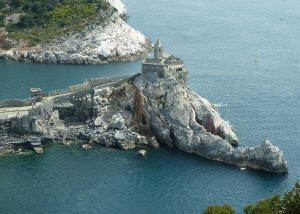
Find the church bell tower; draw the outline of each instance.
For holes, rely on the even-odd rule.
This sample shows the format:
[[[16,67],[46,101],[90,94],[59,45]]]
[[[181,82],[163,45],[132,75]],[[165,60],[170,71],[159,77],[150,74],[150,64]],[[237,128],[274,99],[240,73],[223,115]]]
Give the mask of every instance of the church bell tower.
[[[158,39],[154,47],[154,58],[157,59],[161,59],[163,56],[163,48],[160,40]]]

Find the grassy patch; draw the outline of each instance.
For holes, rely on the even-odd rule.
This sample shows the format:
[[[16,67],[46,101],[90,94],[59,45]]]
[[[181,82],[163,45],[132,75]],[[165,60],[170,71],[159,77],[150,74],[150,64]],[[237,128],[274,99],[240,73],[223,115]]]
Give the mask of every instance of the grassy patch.
[[[7,36],[15,40],[25,39],[30,41],[31,45],[34,45],[40,43],[45,43],[51,41],[53,38],[78,32],[90,24],[99,23],[103,22],[107,17],[100,13],[104,11],[110,6],[103,0],[51,0],[53,1],[45,0],[6,0],[11,8],[4,8],[0,9],[1,13],[6,15],[14,13],[19,13],[23,14],[18,23],[6,26],[6,29],[9,34]],[[1,20],[1,14],[0,16],[0,26],[4,24],[4,16],[2,24]]]

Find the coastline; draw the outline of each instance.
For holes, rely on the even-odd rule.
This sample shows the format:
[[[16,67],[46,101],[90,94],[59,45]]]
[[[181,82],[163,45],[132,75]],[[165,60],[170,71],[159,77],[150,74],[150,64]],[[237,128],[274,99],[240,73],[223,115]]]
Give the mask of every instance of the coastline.
[[[161,43],[159,42],[155,45],[154,59],[145,59],[142,65],[142,73],[133,76],[105,79],[92,79],[81,84],[72,86],[65,90],[47,93],[33,88],[31,92],[38,93],[33,95],[31,99],[23,101],[0,101],[0,118],[1,134],[0,145],[8,151],[14,151],[23,147],[31,148],[41,154],[43,145],[54,141],[69,145],[80,142],[88,142],[86,148],[95,144],[127,150],[148,146],[159,148],[160,143],[183,151],[187,153],[193,153],[205,158],[235,165],[241,168],[252,168],[271,172],[284,173],[288,172],[288,166],[281,151],[266,138],[259,147],[238,147],[239,141],[231,126],[222,119],[217,109],[206,100],[190,90],[188,72],[181,59],[168,54],[163,53]],[[33,105],[28,105],[29,101]]]
[[[107,20],[99,24],[92,24],[79,32],[72,35],[66,35],[59,38],[55,38],[51,42],[30,47],[27,41],[21,41],[16,42],[9,39],[2,39],[3,47],[0,47],[0,58],[19,61],[51,64],[55,63],[64,64],[105,64],[111,62],[120,62],[133,61],[140,58],[146,57],[149,53],[151,49],[151,41],[130,26],[125,21],[128,17],[128,13],[125,5],[119,0],[107,0],[111,5],[111,7],[103,17]]]

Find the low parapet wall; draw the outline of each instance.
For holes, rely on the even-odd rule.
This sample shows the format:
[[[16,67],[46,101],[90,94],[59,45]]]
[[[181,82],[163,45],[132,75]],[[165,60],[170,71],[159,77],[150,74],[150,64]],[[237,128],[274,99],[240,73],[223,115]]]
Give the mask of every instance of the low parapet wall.
[[[89,84],[93,87],[94,87],[106,84],[113,82],[119,81],[130,77],[128,76],[124,76],[122,77],[103,78],[94,78],[89,81]]]
[[[50,92],[43,92],[42,95],[43,97],[47,97],[60,95],[68,93],[70,91],[67,89],[61,89],[59,90],[54,90]]]
[[[162,59],[144,59],[146,60],[142,63],[149,64],[162,64]]]
[[[143,73],[148,72],[163,72],[164,70],[164,65],[160,64],[162,65],[148,64],[143,64],[142,67],[142,71]]]
[[[130,76],[125,76],[123,77],[102,78],[94,78],[88,81],[87,80],[80,84],[78,84],[70,86],[66,89],[55,90],[48,92],[44,92],[42,93],[42,97],[51,97],[60,95],[64,95],[70,94],[70,96],[83,96],[91,91],[92,88],[106,84],[115,82],[120,81],[129,77]],[[5,108],[20,107],[31,106],[33,102],[34,103],[37,102],[36,98],[32,98],[34,99],[22,99],[24,100],[18,99],[12,99],[0,101],[0,108]]]
[[[183,65],[184,61],[183,63],[183,60],[169,60],[165,61],[165,64],[168,65]]]

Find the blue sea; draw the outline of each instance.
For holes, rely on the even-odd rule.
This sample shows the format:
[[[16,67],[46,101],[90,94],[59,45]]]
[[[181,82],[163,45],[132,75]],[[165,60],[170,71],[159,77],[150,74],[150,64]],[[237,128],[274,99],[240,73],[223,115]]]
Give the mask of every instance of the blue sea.
[[[241,141],[241,146],[258,146],[266,136],[273,144],[280,147],[289,165],[289,174],[280,175],[251,170],[241,170],[236,167],[208,160],[172,149],[164,148],[157,150],[148,149],[148,156],[143,159],[136,156],[134,151],[123,151],[96,146],[92,150],[84,151],[78,146],[68,147],[53,144],[46,147],[44,155],[24,155],[0,157],[0,214],[27,213],[47,214],[51,213],[126,214],[201,213],[208,204],[231,204],[238,214],[242,212],[244,206],[276,193],[283,193],[294,186],[295,182],[300,178],[300,2],[296,0],[172,0],[122,0],[127,5],[130,15],[128,23],[154,41],[159,37],[164,45],[164,51],[183,58],[190,74],[191,88],[212,103],[217,105],[221,114],[234,128]],[[30,87],[40,87],[44,91],[63,88],[94,77],[105,77],[135,74],[141,70],[141,60],[128,63],[114,63],[106,65],[43,65],[0,60],[0,99],[15,98],[28,98]]]

